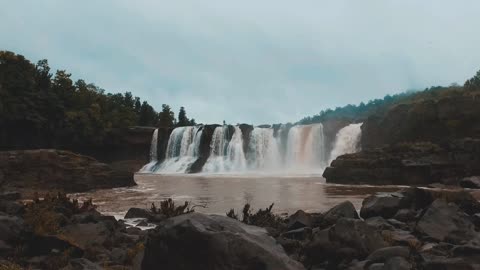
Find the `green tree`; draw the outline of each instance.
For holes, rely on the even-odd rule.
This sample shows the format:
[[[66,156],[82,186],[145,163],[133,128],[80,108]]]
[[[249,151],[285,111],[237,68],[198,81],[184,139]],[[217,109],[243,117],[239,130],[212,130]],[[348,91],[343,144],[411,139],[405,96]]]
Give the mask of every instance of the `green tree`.
[[[476,74],[475,76],[470,79],[466,81],[464,85],[465,89],[471,91],[480,90],[480,69]]]
[[[178,121],[177,126],[181,127],[184,126],[189,126],[191,124],[190,121],[186,115],[186,112],[184,107],[182,106],[180,109],[178,116]]]
[[[171,127],[175,126],[175,122],[176,122],[175,118],[174,113],[171,109],[169,105],[163,104],[162,106],[162,110],[159,114],[159,120],[158,125],[162,127]]]

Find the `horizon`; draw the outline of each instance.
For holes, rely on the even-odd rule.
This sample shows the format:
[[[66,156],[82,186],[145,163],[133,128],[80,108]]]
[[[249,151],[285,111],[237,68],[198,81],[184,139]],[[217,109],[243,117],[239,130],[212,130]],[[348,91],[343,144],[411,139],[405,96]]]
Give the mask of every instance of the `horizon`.
[[[453,83],[462,84],[480,68],[480,53],[475,47],[480,41],[475,31],[480,19],[475,16],[473,5],[480,7],[480,3],[463,4],[440,1],[421,3],[410,1],[395,3],[391,1],[358,3],[350,1],[340,1],[333,3],[318,3],[311,1],[295,4],[267,2],[259,4],[218,2],[158,3],[115,1],[72,3],[53,1],[34,3],[27,1],[8,2],[0,13],[0,30],[5,33],[1,48],[23,55],[33,62],[48,58],[52,70],[63,69],[72,74],[74,80],[83,79],[113,93],[131,91],[133,95],[147,101],[159,112],[162,103],[169,104],[177,116],[180,106],[185,106],[188,116],[202,123],[246,123],[254,125],[295,122],[326,109],[363,102],[411,90],[421,90],[433,86],[447,86]],[[14,10],[22,10],[23,16],[16,16]]]

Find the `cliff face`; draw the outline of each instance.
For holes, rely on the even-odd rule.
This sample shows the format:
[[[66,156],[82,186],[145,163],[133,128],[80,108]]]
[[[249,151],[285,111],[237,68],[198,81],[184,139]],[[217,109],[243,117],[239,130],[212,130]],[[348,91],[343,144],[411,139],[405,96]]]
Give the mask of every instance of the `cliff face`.
[[[0,186],[5,189],[33,190],[42,191],[51,191],[56,190],[68,192],[81,192],[93,189],[102,188],[110,188],[135,185],[132,173],[125,171],[114,170],[108,165],[100,162],[90,157],[77,154],[67,151],[48,149],[41,149],[37,150],[5,151],[0,152]]]
[[[372,116],[367,119],[362,127],[362,140],[361,138],[362,149],[373,148],[403,142],[416,142],[427,141],[439,144],[444,144],[456,139],[468,137],[475,138],[480,138],[480,96],[470,93],[465,93],[434,99],[419,101],[409,104],[401,104],[392,108],[383,116]]]

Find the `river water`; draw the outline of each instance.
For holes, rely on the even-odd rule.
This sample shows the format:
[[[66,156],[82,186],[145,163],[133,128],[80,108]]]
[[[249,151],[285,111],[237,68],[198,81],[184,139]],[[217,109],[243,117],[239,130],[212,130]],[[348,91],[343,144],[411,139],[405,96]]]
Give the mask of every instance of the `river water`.
[[[152,202],[158,204],[162,200],[171,198],[177,203],[182,204],[187,201],[194,205],[200,205],[194,211],[212,214],[224,214],[233,208],[239,213],[245,203],[250,203],[253,209],[265,208],[274,203],[273,211],[280,214],[286,213],[291,214],[300,209],[310,212],[322,212],[348,199],[359,209],[362,201],[366,196],[378,192],[388,192],[400,189],[400,187],[351,186],[327,184],[322,176],[283,176],[249,175],[208,175],[188,174],[172,175],[146,174],[136,174],[135,179],[138,185],[134,187],[102,190],[87,193],[71,194],[81,200],[92,198],[101,213],[122,217],[130,207],[150,208]]]

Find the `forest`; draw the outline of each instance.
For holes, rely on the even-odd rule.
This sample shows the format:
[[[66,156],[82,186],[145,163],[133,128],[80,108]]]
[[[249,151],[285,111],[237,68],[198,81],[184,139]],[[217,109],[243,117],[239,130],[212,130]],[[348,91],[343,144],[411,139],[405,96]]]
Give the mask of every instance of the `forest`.
[[[102,145],[114,130],[134,126],[145,126],[168,127],[194,125],[196,120],[187,118],[185,108],[181,106],[177,120],[174,113],[169,105],[163,104],[161,109],[158,113],[147,101],[143,101],[138,97],[134,97],[131,92],[119,93],[109,93],[92,83],[88,83],[81,79],[73,81],[72,75],[65,70],[58,70],[53,74],[47,60],[41,60],[34,64],[23,56],[9,51],[0,51],[0,149],[5,150],[9,149],[58,147],[65,148],[87,145],[91,146]]]
[[[358,105],[353,105],[351,104],[333,109],[322,110],[319,114],[301,119],[297,124],[310,124],[323,122],[332,119],[345,119],[354,122],[361,122],[370,116],[375,115],[379,117],[383,115],[393,106],[400,104],[412,103],[427,100],[435,100],[446,96],[471,94],[480,91],[480,71],[478,71],[475,76],[465,82],[464,86],[453,84],[447,87],[438,86],[427,88],[422,91],[408,91],[397,94],[385,96],[383,99],[377,99],[371,100],[366,103],[362,102]]]

